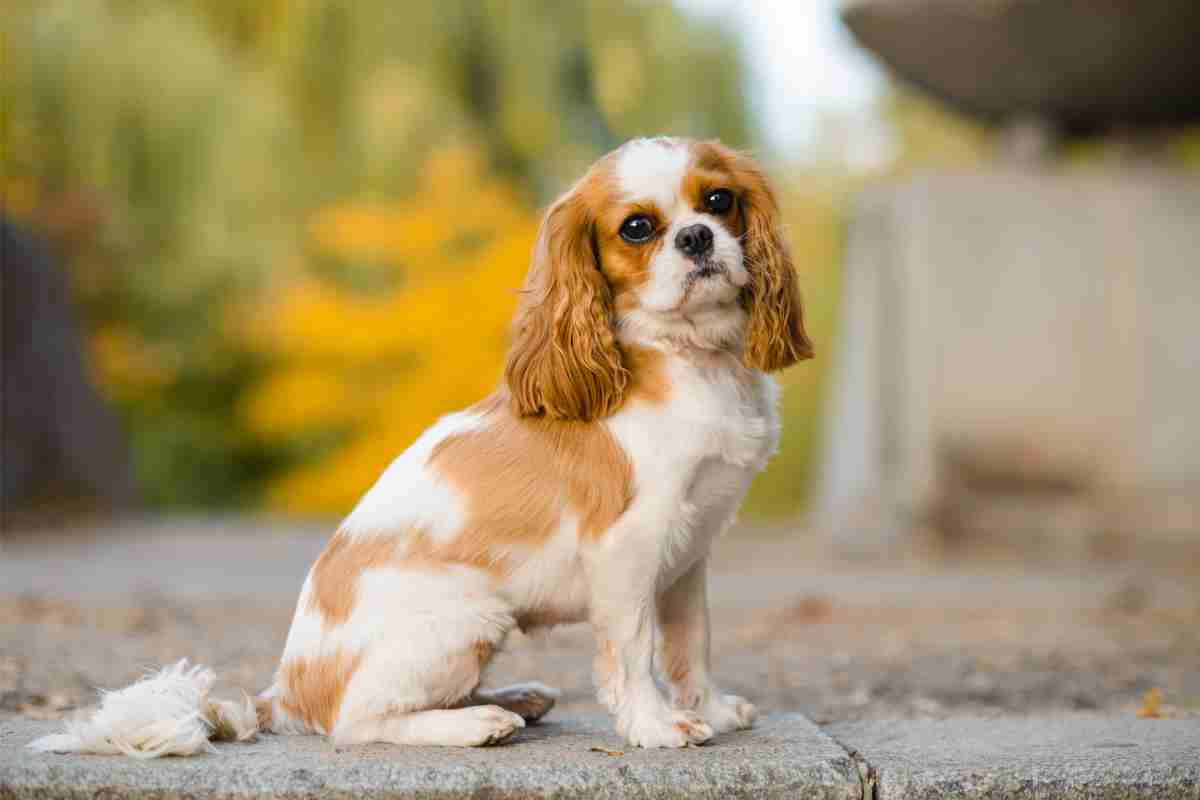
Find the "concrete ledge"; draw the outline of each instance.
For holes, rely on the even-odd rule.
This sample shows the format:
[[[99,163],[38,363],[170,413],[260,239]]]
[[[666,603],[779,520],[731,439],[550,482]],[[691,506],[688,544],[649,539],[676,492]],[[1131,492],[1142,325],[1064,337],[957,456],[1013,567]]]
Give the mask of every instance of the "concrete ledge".
[[[1105,717],[1085,713],[1032,718],[966,718],[931,721],[898,720],[832,724],[825,729],[846,747],[861,753],[871,767],[875,783],[875,800],[1146,800],[1200,800],[1200,719],[1139,719],[1133,716]]]
[[[769,717],[751,731],[720,736],[709,746],[670,751],[630,749],[615,736],[607,717],[556,718],[549,721],[523,730],[509,745],[484,749],[394,747],[377,745],[336,751],[321,737],[262,736],[256,743],[220,745],[217,755],[141,762],[126,758],[40,754],[23,749],[26,742],[57,729],[59,724],[18,719],[0,720],[0,798],[87,798],[117,795],[130,798],[240,798],[278,796],[293,798],[383,797],[400,798],[782,798],[802,797],[817,800],[857,800],[863,796],[858,768],[845,751],[804,717],[794,714]],[[596,746],[622,755],[594,752]]]

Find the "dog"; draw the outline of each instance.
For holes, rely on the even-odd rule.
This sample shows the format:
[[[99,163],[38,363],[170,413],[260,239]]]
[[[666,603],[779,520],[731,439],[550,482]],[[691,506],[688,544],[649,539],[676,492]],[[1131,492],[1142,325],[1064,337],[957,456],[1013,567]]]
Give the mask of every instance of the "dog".
[[[619,733],[632,745],[649,748],[699,745],[717,734],[753,726],[757,709],[745,699],[721,691],[711,679],[706,578],[711,543],[732,523],[749,485],[778,447],[777,386],[769,374],[812,356],[791,257],[782,235],[776,201],[762,171],[750,157],[714,141],[634,139],[601,159],[545,213],[518,305],[501,385],[490,396],[464,411],[443,416],[392,463],[339,527],[305,579],[274,683],[251,702],[209,700],[213,672],[181,663],[107,697],[95,717],[33,744],[41,750],[115,752],[144,756],[201,752],[212,739],[248,739],[258,731],[325,734],[338,743],[477,746],[501,742],[551,709],[559,693],[536,682],[483,692],[480,677],[511,631],[587,621],[596,637],[595,683]]]

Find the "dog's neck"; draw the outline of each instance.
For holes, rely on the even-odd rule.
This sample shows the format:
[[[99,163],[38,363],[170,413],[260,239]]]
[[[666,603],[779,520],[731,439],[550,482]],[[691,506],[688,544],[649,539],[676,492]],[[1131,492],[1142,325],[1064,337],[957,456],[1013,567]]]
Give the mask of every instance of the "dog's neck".
[[[635,309],[621,314],[616,323],[616,338],[622,343],[654,347],[684,356],[706,357],[720,352],[740,356],[748,315],[736,299],[729,303],[687,311],[653,312],[642,309]]]

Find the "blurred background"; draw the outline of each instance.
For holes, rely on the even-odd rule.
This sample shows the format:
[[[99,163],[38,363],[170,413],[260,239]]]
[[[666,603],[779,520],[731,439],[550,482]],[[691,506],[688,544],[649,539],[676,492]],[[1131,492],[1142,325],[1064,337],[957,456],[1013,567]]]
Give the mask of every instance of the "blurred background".
[[[1077,2],[1037,0],[603,0],[503,2],[496,0],[8,0],[0,25],[1,379],[0,711],[52,717],[145,667],[190,655],[246,686],[264,685],[274,666],[299,581],[332,527],[399,452],[439,415],[475,402],[494,385],[541,208],[602,153],[639,134],[718,137],[761,158],[778,188],[819,358],[782,373],[784,442],[714,561],[714,646],[723,684],[773,710],[802,709],[819,721],[868,714],[1051,709],[1200,709],[1200,178],[1200,6],[1191,0]],[[563,685],[567,710],[589,704],[586,630],[517,649],[499,671]]]
[[[1043,488],[1053,496],[1168,482],[1187,496],[1200,467],[1183,445],[1198,444],[1189,391],[1157,433],[1125,428],[1125,438],[1165,438],[1153,457],[1166,464],[1125,480],[1098,480],[1094,461],[1137,458],[1091,430],[1131,420],[1140,397],[1115,410],[1097,399],[1128,381],[1147,383],[1130,348],[1125,365],[1062,377],[1092,357],[1076,347],[1088,324],[1127,340],[1159,307],[1137,282],[1163,256],[1181,270],[1200,155],[1194,62],[1186,43],[1198,15],[1183,2],[1076,12],[1070,3],[740,3],[706,0],[553,3],[191,0],[15,0],[3,20],[4,68],[0,76],[5,305],[3,510],[8,523],[114,508],[168,513],[263,512],[322,518],[343,515],[386,465],[437,417],[483,396],[498,379],[507,326],[542,206],[599,155],[632,136],[663,133],[716,138],[757,153],[776,176],[820,359],[785,373],[782,452],[751,492],[750,519],[810,519],[841,541],[877,549],[930,526],[941,539],[966,526],[980,495],[1017,485],[1022,504]],[[1121,278],[1105,265],[1107,243],[1086,258],[1076,251],[1116,224],[1157,216],[1161,198],[1183,202],[1179,225],[1148,225],[1128,238]],[[1033,515],[1104,532],[1127,523],[1051,503]],[[1167,350],[1197,334],[1184,309]],[[1200,299],[1196,284],[1181,280],[1165,296]],[[999,400],[978,369],[1007,383]],[[1024,355],[1051,337],[1038,365]],[[1054,453],[1039,453],[1045,436],[1062,440]],[[1025,328],[1023,343],[1011,344],[1006,328]],[[966,219],[927,229],[955,210]],[[1153,393],[1177,393],[1174,377]]]

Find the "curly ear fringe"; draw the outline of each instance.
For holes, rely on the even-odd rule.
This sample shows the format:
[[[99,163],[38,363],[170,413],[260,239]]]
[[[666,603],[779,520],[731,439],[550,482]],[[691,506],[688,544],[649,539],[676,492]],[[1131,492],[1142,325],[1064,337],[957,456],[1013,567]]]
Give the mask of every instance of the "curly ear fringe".
[[[612,415],[621,405],[630,377],[614,336],[611,292],[596,262],[586,212],[575,190],[552,206],[543,223],[513,327],[513,342],[506,361],[505,376],[514,410],[519,416],[543,416],[564,420],[590,421]]]
[[[769,372],[780,370],[814,355],[813,346],[804,328],[802,306],[792,259],[779,231],[778,209],[773,195],[762,173],[743,156],[739,167],[743,184],[749,188],[742,200],[746,227],[745,263],[750,274],[750,283],[743,292],[742,301],[749,315],[743,354],[744,363],[751,368]]]

